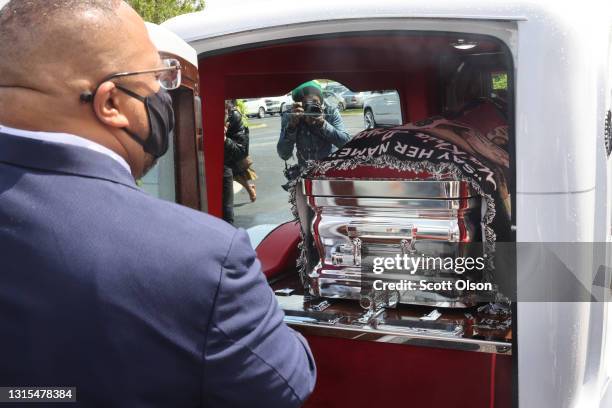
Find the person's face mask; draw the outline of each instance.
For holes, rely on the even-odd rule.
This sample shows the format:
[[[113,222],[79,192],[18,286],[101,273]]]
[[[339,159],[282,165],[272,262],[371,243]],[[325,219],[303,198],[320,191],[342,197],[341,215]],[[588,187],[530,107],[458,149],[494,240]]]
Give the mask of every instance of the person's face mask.
[[[128,95],[137,99],[143,102],[145,106],[147,114],[150,133],[146,138],[139,135],[127,128],[122,128],[130,137],[142,146],[145,152],[150,154],[156,160],[163,156],[168,150],[170,141],[173,134],[175,123],[171,97],[167,91],[162,88],[156,93],[146,97],[137,94],[119,85],[116,87]]]

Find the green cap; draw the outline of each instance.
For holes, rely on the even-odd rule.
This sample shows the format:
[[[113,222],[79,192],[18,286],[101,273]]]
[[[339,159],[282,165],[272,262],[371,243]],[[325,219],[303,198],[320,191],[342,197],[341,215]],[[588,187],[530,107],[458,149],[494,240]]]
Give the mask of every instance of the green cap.
[[[298,102],[302,100],[306,95],[316,95],[322,98],[322,88],[316,80],[312,80],[304,83],[295,88],[292,92],[292,96],[293,100]]]

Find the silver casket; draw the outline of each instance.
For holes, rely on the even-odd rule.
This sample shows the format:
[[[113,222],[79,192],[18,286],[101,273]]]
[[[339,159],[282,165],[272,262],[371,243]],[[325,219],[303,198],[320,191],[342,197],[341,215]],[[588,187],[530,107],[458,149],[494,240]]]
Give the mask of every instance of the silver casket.
[[[404,259],[418,257],[458,258],[482,249],[481,222],[481,198],[466,181],[443,181],[388,179],[328,179],[307,178],[299,181],[296,187],[296,205],[303,233],[301,268],[305,286],[312,296],[360,300],[364,308],[371,308],[374,293],[364,282],[373,277],[372,266],[376,258],[400,257]],[[382,301],[389,303],[423,304],[441,307],[468,307],[477,303],[472,290],[458,289],[453,284],[442,288],[429,285],[436,289],[398,290]],[[413,281],[417,287],[422,280],[428,283],[463,281],[479,282],[483,280],[483,271],[469,270],[461,273],[434,262],[415,270],[395,269],[385,270],[384,278],[394,281]]]

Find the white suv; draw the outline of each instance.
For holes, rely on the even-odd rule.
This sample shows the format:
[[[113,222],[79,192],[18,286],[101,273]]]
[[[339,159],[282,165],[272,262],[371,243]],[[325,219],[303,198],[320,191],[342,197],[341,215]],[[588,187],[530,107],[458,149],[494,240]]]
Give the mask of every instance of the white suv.
[[[255,116],[260,118],[264,118],[266,114],[267,110],[266,105],[266,100],[263,98],[251,98],[247,99],[242,99],[246,107],[246,114],[250,117]]]
[[[283,112],[290,107],[294,103],[291,92],[284,95],[276,97],[265,97],[266,107],[266,112],[272,115],[277,113],[279,114]]]
[[[366,129],[372,129],[379,126],[383,126],[402,125],[402,117],[400,100],[398,92],[394,90],[385,90],[383,91],[373,91],[369,97],[364,102],[364,120]]]

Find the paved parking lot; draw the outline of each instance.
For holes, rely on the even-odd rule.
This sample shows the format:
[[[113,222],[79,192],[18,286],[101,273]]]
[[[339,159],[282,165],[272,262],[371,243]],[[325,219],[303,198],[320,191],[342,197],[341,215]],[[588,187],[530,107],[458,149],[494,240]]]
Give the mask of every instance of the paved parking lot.
[[[250,154],[254,161],[254,168],[259,178],[255,181],[257,188],[257,199],[256,203],[251,203],[246,192],[242,188],[235,196],[235,225],[246,229],[255,225],[268,224],[276,224],[292,219],[288,202],[288,195],[280,186],[286,182],[283,174],[284,162],[277,156],[276,147],[280,132],[280,116],[268,117],[263,119],[250,118]],[[364,129],[362,113],[358,111],[342,115],[348,131],[353,135]],[[291,160],[290,164],[296,163]]]

